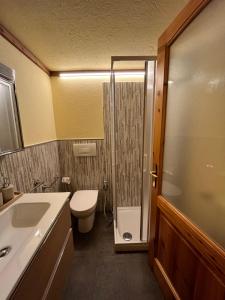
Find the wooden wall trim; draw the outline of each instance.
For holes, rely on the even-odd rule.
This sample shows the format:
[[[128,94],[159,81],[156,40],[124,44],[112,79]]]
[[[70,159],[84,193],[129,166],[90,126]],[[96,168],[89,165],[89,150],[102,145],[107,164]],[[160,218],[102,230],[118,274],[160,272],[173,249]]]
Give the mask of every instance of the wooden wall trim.
[[[157,57],[155,56],[111,56],[111,60],[112,62],[117,61],[117,62],[120,61],[139,61],[152,60],[156,60]]]
[[[157,196],[157,206],[170,222],[182,236],[191,246],[197,253],[199,258],[200,259],[207,262],[210,266],[211,270],[225,283],[225,251],[221,248],[215,243],[204,233],[186,217],[177,209],[165,199],[161,196]]]
[[[0,25],[0,34],[15,47],[29,59],[36,65],[40,68],[48,75],[50,75],[50,71],[48,69],[33,53],[24,45],[10,32],[1,24]]]
[[[191,22],[204,8],[211,0],[191,0],[181,11],[160,37],[158,43],[158,48],[162,47],[163,46],[168,46],[174,42],[174,41],[182,32]]]

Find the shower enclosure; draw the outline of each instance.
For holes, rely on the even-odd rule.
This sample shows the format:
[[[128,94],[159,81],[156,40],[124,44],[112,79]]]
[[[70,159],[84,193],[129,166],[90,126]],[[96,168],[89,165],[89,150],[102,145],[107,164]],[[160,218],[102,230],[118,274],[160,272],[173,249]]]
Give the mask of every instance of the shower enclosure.
[[[155,57],[112,57],[110,89],[111,97],[111,132],[112,154],[112,179],[113,203],[115,249],[119,251],[128,250],[141,250],[146,248],[148,240],[150,204],[150,191],[151,179],[149,173],[151,166],[152,119],[155,71]]]

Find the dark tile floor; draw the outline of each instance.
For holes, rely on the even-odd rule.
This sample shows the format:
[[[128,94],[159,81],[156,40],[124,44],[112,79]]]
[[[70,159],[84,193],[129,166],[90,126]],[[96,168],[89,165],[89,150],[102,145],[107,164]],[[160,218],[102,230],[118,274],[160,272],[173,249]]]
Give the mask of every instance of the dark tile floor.
[[[71,299],[82,300],[153,300],[163,299],[162,294],[148,264],[148,258],[147,253],[127,253],[115,254],[113,247],[113,226],[107,226],[107,222],[101,214],[96,214],[94,229],[88,234],[80,234],[76,232],[74,237],[75,241],[75,252],[70,271],[67,278],[64,293],[64,300],[73,300]]]

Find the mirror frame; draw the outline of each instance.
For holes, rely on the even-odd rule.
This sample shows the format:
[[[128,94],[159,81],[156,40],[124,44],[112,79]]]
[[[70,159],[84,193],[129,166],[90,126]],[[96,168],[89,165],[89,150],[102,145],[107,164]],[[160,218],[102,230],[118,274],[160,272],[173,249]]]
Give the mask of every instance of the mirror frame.
[[[15,70],[12,69],[5,65],[1,63],[0,64],[0,79],[4,80],[11,84],[14,92],[14,99],[12,100],[13,104],[13,112],[15,119],[16,126],[15,129],[17,130],[18,136],[19,141],[18,141],[20,145],[19,148],[6,151],[0,152],[0,157],[9,154],[24,150],[24,143],[22,131],[21,120],[19,110],[18,102],[16,92],[15,74]]]

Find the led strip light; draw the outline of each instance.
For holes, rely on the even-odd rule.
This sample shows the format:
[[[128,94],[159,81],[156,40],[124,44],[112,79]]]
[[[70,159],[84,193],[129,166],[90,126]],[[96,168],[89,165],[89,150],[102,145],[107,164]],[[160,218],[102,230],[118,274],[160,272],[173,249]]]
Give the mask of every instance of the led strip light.
[[[107,77],[111,75],[111,72],[109,71],[86,71],[88,72],[83,71],[85,72],[65,72],[59,73],[59,77],[64,79],[69,78],[77,78],[94,77]],[[145,74],[145,72],[143,71],[114,71],[115,76],[118,77],[143,77]]]

